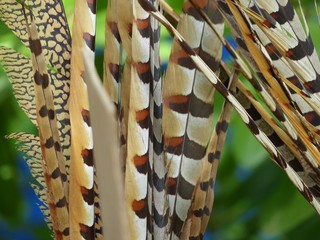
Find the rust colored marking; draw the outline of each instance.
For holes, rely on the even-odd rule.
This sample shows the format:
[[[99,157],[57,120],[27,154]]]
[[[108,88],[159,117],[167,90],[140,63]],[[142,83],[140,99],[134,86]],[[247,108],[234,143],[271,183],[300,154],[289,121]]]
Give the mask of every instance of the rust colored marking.
[[[265,47],[268,53],[272,60],[278,60],[280,55],[280,54],[273,44],[271,43],[270,43],[265,46]]]
[[[185,114],[189,112],[189,104],[190,98],[189,96],[181,95],[174,95],[176,96],[171,96],[163,99],[163,101],[165,105],[166,106],[174,111],[179,112],[177,113]]]
[[[88,110],[84,109],[82,109],[81,114],[84,121],[89,127],[91,127],[90,112]]]
[[[267,27],[270,28],[274,27],[274,26],[271,21],[270,21],[266,19],[265,18],[262,24]]]
[[[139,200],[134,200],[132,203],[132,208],[133,210],[139,218],[146,218],[147,214],[147,210],[146,199],[143,199]]]
[[[130,22],[127,26],[127,31],[130,38],[132,38],[132,25]]]
[[[143,83],[147,84],[148,83],[153,79],[151,70],[149,62],[145,63],[140,63],[142,62],[134,64],[134,66],[136,69],[139,76],[139,77]]]
[[[183,142],[183,137],[172,137],[170,138],[166,138],[165,141],[167,144],[168,142],[170,146],[175,147],[176,147],[182,144]]]
[[[62,232],[58,230],[54,230],[55,234],[55,238],[58,240],[62,240],[63,238],[63,233]]]
[[[164,140],[165,146],[165,151],[171,153],[178,155],[181,155],[182,151],[182,147],[184,139],[183,137],[170,137],[172,138],[167,138]]]
[[[82,158],[83,156],[84,163],[88,166],[92,167],[93,165],[93,150],[91,149],[83,149],[81,153]]]
[[[306,82],[305,81],[304,85],[307,91],[312,93],[316,93],[320,92],[320,84],[319,79],[315,79],[317,80]]]
[[[94,194],[93,189],[88,189],[82,186],[81,185],[80,190],[82,195],[85,202],[89,205],[93,205],[94,203]]]
[[[145,38],[150,36],[150,21],[149,17],[145,19],[140,19],[136,20],[136,24],[139,31],[141,35],[141,36]]]
[[[85,40],[86,44],[91,50],[92,51],[94,52],[95,50],[95,36],[88,33],[88,32],[84,32],[86,33],[83,33],[83,39]]]
[[[120,43],[121,40],[118,27],[116,22],[108,21],[107,24],[110,29],[110,30],[119,43]]]
[[[177,180],[177,178],[172,178],[168,177],[166,181],[167,193],[172,195],[176,194]]]
[[[289,80],[289,81],[301,90],[303,89],[301,84],[298,78],[294,75],[295,76],[293,76],[287,79]]]
[[[148,170],[148,153],[144,154],[146,155],[140,156],[136,155],[133,159],[134,165],[135,165],[138,172],[142,174],[146,174]]]
[[[308,122],[309,122],[313,125],[316,126],[320,125],[320,117],[313,111],[307,113],[305,113],[304,116]]]
[[[170,61],[179,65],[186,68],[191,69],[191,70],[195,68],[195,66],[191,58],[190,59],[190,55],[194,55],[194,53],[190,54],[191,48],[188,54],[185,50],[181,49],[182,50],[176,51],[170,56]]]
[[[117,82],[119,82],[119,69],[120,69],[118,64],[114,64],[110,63],[108,65],[109,70],[113,77],[116,81]]]
[[[47,183],[51,181],[51,177],[47,172],[44,174],[45,180]]]
[[[82,224],[80,223],[79,225],[80,229],[80,233],[84,239],[94,239],[94,232],[92,228],[93,227],[86,226],[88,225]]]
[[[202,20],[203,22],[203,17],[202,19],[201,15],[197,9],[188,1],[184,3],[183,8],[183,12],[193,17],[197,20]],[[195,4],[196,7],[201,9],[203,8],[203,4],[205,4],[204,8],[207,5],[203,2],[207,2],[207,0],[203,0],[199,1],[197,0]]]
[[[294,55],[294,53],[292,49],[289,49],[285,54],[285,56],[291,59],[292,59],[292,58]]]
[[[145,109],[144,109],[140,111],[136,112],[136,120],[139,125],[140,125],[140,127],[145,129],[149,127],[149,118],[148,120],[149,113],[149,109],[147,108]]]
[[[310,202],[312,202],[313,201],[313,197],[308,188],[304,187],[303,186],[303,190],[302,193],[306,199]]]

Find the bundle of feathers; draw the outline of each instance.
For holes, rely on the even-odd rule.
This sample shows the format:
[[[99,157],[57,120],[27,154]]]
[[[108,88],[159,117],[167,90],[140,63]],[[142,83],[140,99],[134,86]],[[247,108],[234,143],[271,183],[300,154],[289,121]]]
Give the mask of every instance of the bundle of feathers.
[[[236,111],[258,141],[316,211],[320,214],[320,136],[320,63],[309,33],[303,13],[299,17],[290,0],[185,0],[180,17],[164,0],[109,0],[105,25],[104,71],[101,82],[94,68],[96,4],[95,0],[75,0],[72,39],[62,0],[2,0],[0,7],[0,18],[31,52],[31,58],[0,45],[0,61],[12,84],[15,96],[20,106],[38,129],[38,136],[26,133],[13,133],[7,137],[17,139],[20,151],[24,152],[32,173],[37,182],[32,185],[42,203],[42,209],[54,239],[203,239],[213,205],[215,180],[232,110]],[[174,38],[166,72],[162,72],[160,57],[160,25],[166,28]],[[225,99],[216,125],[213,120],[215,93],[220,93]],[[233,48],[224,37],[225,24],[229,27],[237,46]],[[221,59],[223,46],[231,54],[232,60],[226,64]]]

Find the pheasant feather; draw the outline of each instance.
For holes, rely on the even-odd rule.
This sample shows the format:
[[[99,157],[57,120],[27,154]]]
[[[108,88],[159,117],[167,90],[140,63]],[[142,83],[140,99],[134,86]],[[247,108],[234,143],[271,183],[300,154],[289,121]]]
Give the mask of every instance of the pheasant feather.
[[[320,185],[319,86],[320,62],[311,39],[303,12],[301,22],[290,0],[218,0],[184,1],[180,17],[164,0],[110,0],[107,4],[105,24],[105,42],[102,85],[95,69],[96,2],[89,0],[75,0],[72,40],[62,1],[28,1],[4,0],[0,7],[0,18],[30,52],[32,57],[0,45],[0,61],[10,80],[18,103],[34,125],[38,128],[39,136],[26,133],[15,133],[7,137],[16,139],[18,150],[23,152],[34,180],[31,184],[41,202],[41,208],[55,239],[203,239],[213,207],[215,186],[221,154],[226,137],[233,108],[250,131],[311,205],[320,213]],[[160,23],[164,26],[174,39],[166,71],[161,68],[160,53],[161,44]],[[237,47],[233,47],[223,35],[224,23],[228,24]],[[230,63],[226,64],[221,60],[222,45],[231,54]],[[225,101],[221,109],[216,109],[215,96],[219,92]],[[217,110],[219,116],[216,125],[214,119]]]

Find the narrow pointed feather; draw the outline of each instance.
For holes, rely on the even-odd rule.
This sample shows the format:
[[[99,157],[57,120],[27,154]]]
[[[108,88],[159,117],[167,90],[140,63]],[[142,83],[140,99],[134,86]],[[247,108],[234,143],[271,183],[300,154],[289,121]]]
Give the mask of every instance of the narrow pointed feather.
[[[121,166],[119,159],[119,144],[117,140],[117,125],[116,110],[112,101],[104,91],[100,80],[95,69],[93,61],[90,61],[92,52],[88,49],[84,49],[83,54],[85,62],[85,79],[87,83],[90,106],[92,116],[93,136],[95,143],[95,159],[97,178],[96,182],[99,186],[99,197],[104,200],[100,202],[100,206],[99,210],[101,214],[99,219],[103,225],[103,239],[113,239],[126,240],[131,238],[128,226],[128,218],[126,208],[126,204],[124,196],[124,184]],[[102,239],[101,233],[99,232],[95,239]]]
[[[203,27],[203,35],[201,40],[199,56],[204,58],[209,63],[210,61],[210,68],[218,74],[219,72],[219,62],[221,57],[222,49],[222,43],[218,40],[223,34],[224,26],[223,22],[223,18],[218,9],[216,1],[209,1],[206,9],[202,8],[195,3],[191,2],[203,17],[205,13],[215,27],[215,30],[210,29],[209,23],[205,23]],[[208,160],[207,153],[208,149],[206,149],[206,153],[201,161],[203,162],[200,176],[196,186],[196,188],[192,198],[192,205],[189,210],[188,217],[190,224],[185,224],[182,235],[183,236],[195,237],[199,235],[200,230],[201,216],[204,212],[200,210],[204,204],[205,197],[200,200],[201,194],[198,190],[203,191],[199,187],[199,182],[206,181],[202,179],[205,170],[210,172],[207,164]],[[211,127],[202,130],[210,137]],[[213,46],[210,41],[217,42]],[[198,104],[198,108],[201,108],[201,104]],[[212,120],[208,119],[211,124],[212,126]],[[204,196],[207,192],[203,192]],[[194,80],[197,81],[197,76]],[[211,99],[212,103],[213,101],[212,97]],[[206,148],[210,148],[207,145]],[[211,164],[209,162],[209,167]],[[213,105],[212,108],[213,111]]]
[[[118,114],[119,116],[120,100],[120,93],[119,95],[120,90],[121,70],[121,42],[120,35],[118,27],[117,6],[117,1],[113,0],[108,2],[107,10],[106,15],[107,15],[106,19],[105,30],[106,28],[105,37],[104,62],[104,74],[103,78],[104,86],[108,94],[111,98],[115,105],[118,110]]]
[[[123,172],[125,172],[126,159],[127,155],[128,116],[129,112],[130,93],[132,58],[132,34],[133,16],[133,12],[132,1],[118,0],[116,8],[118,20],[118,28],[122,46],[126,57],[125,61],[123,64],[123,70],[120,81],[121,86],[120,95],[119,101],[120,101],[119,111],[120,131],[120,143],[121,147],[120,149],[121,161],[123,165]]]
[[[299,133],[299,137],[293,140],[298,140],[298,138],[302,140],[304,144],[304,149],[306,146],[307,150],[303,150],[301,151],[305,152],[313,159],[310,159],[310,161],[316,168],[318,164],[319,163],[315,163],[319,161],[314,159],[318,159],[317,154],[318,156],[318,152],[313,145],[312,142],[308,141],[308,139],[307,135],[301,126],[299,120],[295,120],[293,114],[294,116],[294,111],[292,111],[286,107],[286,105],[285,104],[282,108],[284,112],[288,117],[289,118],[291,123],[294,127],[295,131]],[[278,36],[280,40],[281,38],[280,36],[284,37],[284,35],[279,32],[277,33],[274,32],[269,29],[260,22],[262,20],[258,20],[258,16],[253,13],[253,12],[248,10],[247,13],[250,14],[252,18],[254,18],[255,22],[260,25],[261,28],[263,28],[264,32],[275,41],[272,42],[279,45],[276,45],[276,46],[280,52],[281,48],[286,49],[286,44],[284,44],[280,43],[277,39]],[[278,93],[275,91],[273,91],[273,93]],[[282,104],[280,100],[280,105]]]
[[[132,41],[132,58],[131,73],[130,96],[128,120],[127,151],[126,169],[125,176],[125,184],[127,207],[130,231],[133,239],[146,239],[147,230],[150,234],[150,228],[147,229],[147,222],[150,217],[148,214],[148,183],[149,153],[149,138],[150,116],[150,81],[152,81],[152,75],[150,61],[150,30],[151,26],[149,13],[143,9],[138,1],[132,1],[133,10]]]
[[[214,184],[216,180],[216,176],[221,155],[226,137],[228,127],[231,115],[233,109],[230,103],[225,101],[220,115],[217,123],[211,136],[207,147],[206,154],[203,159],[203,163],[202,170],[197,188],[195,194],[193,201],[192,212],[191,218],[190,237],[196,238],[203,237],[212,211],[213,206],[214,194]],[[235,88],[236,84],[238,80],[238,73],[235,72],[230,78],[229,83],[229,90],[233,92]]]
[[[262,30],[269,37],[271,42],[268,47],[272,44],[276,52],[278,49],[278,56],[272,52],[271,53],[275,68],[277,68],[276,72],[281,80],[288,84],[289,88],[295,102],[294,105],[297,109],[297,115],[300,111],[304,115],[305,119],[302,123],[308,130],[309,134],[314,135],[314,138],[317,138],[316,131],[309,127],[306,121],[308,121],[317,127],[319,115],[319,110],[317,106],[320,101],[316,95],[318,92],[313,90],[313,80],[306,82],[308,79],[306,74],[303,74],[304,70],[300,70],[302,65],[310,74],[308,75],[317,75],[316,71],[311,67],[312,62],[307,53],[303,53],[303,48],[307,47],[308,45],[299,41],[297,46],[289,46],[284,42],[291,42],[286,40],[289,36],[287,34],[283,34],[284,31],[280,32],[276,32],[272,29],[268,29],[264,26],[257,23]],[[309,48],[313,49],[311,40],[308,40]],[[261,21],[256,15],[254,21]],[[298,55],[296,49],[302,49]],[[282,44],[278,39],[285,39]],[[290,87],[295,83],[295,88]],[[261,39],[262,32],[259,35]],[[248,14],[250,15],[254,16],[254,14]],[[279,76],[280,74],[284,75]]]
[[[255,121],[277,148],[283,158],[293,169],[300,177],[313,194],[316,200],[319,202],[319,181],[314,180],[319,177],[317,170],[313,168],[309,162],[307,157],[299,152],[299,147],[295,145],[287,135],[278,127],[273,119],[270,120],[266,115],[267,114],[264,109],[258,106],[258,102],[254,100],[252,95],[247,91],[242,91],[237,94],[237,97],[239,100],[251,115]]]
[[[160,24],[155,18],[151,16],[151,29],[150,46],[151,44],[150,59],[151,71],[153,80],[150,85],[150,90],[151,94],[150,101],[150,120],[151,118],[149,149],[149,157],[150,161],[149,174],[148,178],[151,179],[148,191],[150,192],[148,205],[149,213],[152,217],[151,221],[153,237],[156,239],[165,239],[166,234],[164,226],[168,218],[167,199],[167,195],[165,189],[165,185],[166,169],[163,152],[163,134],[162,130],[163,100],[162,96],[163,92],[163,80],[161,76],[160,55]],[[159,5],[159,1],[152,1],[153,4],[157,9]]]
[[[70,234],[71,238],[80,239],[94,239],[95,218],[94,213],[94,200],[95,196],[94,189],[94,169],[92,129],[90,118],[90,113],[88,99],[87,87],[83,78],[85,71],[82,54],[82,49],[89,49],[92,53],[87,61],[94,61],[95,12],[95,3],[90,1],[82,0],[77,0],[75,4],[72,45],[71,68],[70,101],[71,141],[70,185]]]
[[[200,212],[202,209],[201,223],[199,231],[191,231],[194,235],[199,234],[198,236],[204,236],[210,217],[213,208],[214,196],[214,185],[216,181],[217,174],[219,162],[224,145],[227,135],[227,131],[233,109],[230,103],[225,102],[223,106],[221,114],[217,123],[214,130],[214,133],[210,140],[205,160],[206,162],[211,163],[210,169],[210,173],[209,178],[203,178],[202,182],[200,182],[199,190],[206,191],[205,198],[203,205],[201,205]],[[236,71],[232,76],[229,86],[230,91],[234,91],[235,85],[238,80]]]
[[[40,144],[43,157],[44,171],[46,183],[48,191],[48,204],[50,208],[50,213],[52,218],[53,228],[56,239],[69,239],[68,204],[68,186],[64,160],[62,155],[54,104],[52,92],[50,87],[51,83],[51,79],[49,78],[45,63],[45,59],[43,53],[36,26],[31,14],[29,20],[23,7],[23,9],[24,16],[26,21],[29,38],[30,49],[32,54],[32,65],[34,76],[35,102],[36,102],[37,120],[39,128]]]
[[[299,136],[298,138],[297,133],[283,111],[277,103],[275,99],[285,95],[284,93],[280,92],[279,96],[274,97],[269,94],[266,90],[263,82],[259,83],[252,76],[248,79],[253,85],[261,94],[262,98],[263,98],[270,109],[275,115],[278,119],[278,120],[282,122],[287,131],[290,135],[295,141],[300,141]],[[255,61],[252,58],[251,54],[248,51],[243,45],[239,43],[239,46],[242,50],[250,58],[249,62],[254,63],[255,68],[260,67],[264,68],[261,73],[266,71],[264,69],[268,68],[267,62],[263,60],[264,59],[256,55],[256,59],[259,61],[256,67]],[[220,39],[231,53],[235,60],[238,59],[238,63],[244,61],[239,61],[239,56],[232,54],[234,50],[226,45],[224,40],[220,36],[219,40]],[[236,32],[236,35],[244,35],[238,32],[244,31],[233,23],[234,32]],[[205,13],[201,12],[206,20],[210,25],[213,30],[214,27],[210,20],[206,17]],[[254,50],[254,53],[258,55],[262,53],[256,50],[254,44],[251,47],[251,51]],[[243,64],[240,64],[239,66],[248,78],[248,74],[247,74]],[[239,21],[234,17],[229,16],[229,21],[234,22]],[[222,11],[226,12],[227,7],[225,5],[222,9]],[[278,87],[280,86],[274,81],[272,82],[276,84],[275,86]],[[249,41],[249,43],[251,39],[247,37]]]
[[[299,190],[305,197],[314,207],[319,213],[320,209],[320,206],[313,195],[297,174],[294,171],[283,159],[275,147],[266,136],[256,125],[253,120],[234,97],[224,86],[221,82],[204,62],[197,55],[192,49],[184,40],[184,39],[160,13],[144,0],[141,0],[145,9],[147,10],[160,21],[164,24],[169,31],[176,36],[178,41],[184,49],[186,51],[187,51],[192,60],[199,69],[204,73],[207,78],[216,88],[232,105],[239,115],[243,121],[261,144],[269,153],[272,158],[277,165],[286,172],[286,173],[291,180]]]
[[[194,187],[199,177],[202,163],[201,160],[205,153],[205,149],[209,139],[208,131],[210,132],[212,120],[214,89],[210,83],[206,81],[202,73],[198,71],[187,54],[176,41],[174,42],[166,75],[164,81],[164,116],[163,120],[165,159],[168,166],[167,186],[169,192],[170,224],[172,239],[181,234],[183,223],[186,218],[191,202]],[[206,43],[214,34],[212,30],[205,24],[203,19],[190,2],[186,2],[183,7],[183,13],[180,19],[177,27],[179,32],[191,43],[193,48],[198,52],[201,57],[205,58],[212,70],[217,70],[219,55],[219,46],[206,44]],[[211,1],[204,1],[199,3],[201,8],[205,11],[212,11],[208,4],[215,4]],[[214,56],[210,55],[216,50],[218,53]],[[223,29],[223,25],[219,25],[219,30]]]
[[[299,146],[299,151],[300,151],[304,154],[307,159],[308,163],[317,168],[317,162],[316,164],[318,158],[317,156],[318,154],[311,142],[307,140],[306,133],[302,130],[303,128],[301,124],[299,119],[297,119],[294,113],[291,109],[287,103],[283,102],[279,96],[275,98],[279,99],[278,103],[283,112],[286,116],[288,116],[290,123],[293,127],[295,134],[299,134],[294,138],[292,135],[289,137],[293,137],[293,140],[296,141],[298,148]],[[235,10],[235,5],[232,4],[234,3],[228,3],[230,8],[234,14],[236,16],[237,21],[241,21],[241,17]],[[277,94],[281,93],[280,88],[275,88],[276,90],[270,90],[271,94],[276,96]],[[245,31],[247,36],[250,35],[249,31],[245,29],[245,25],[243,24],[238,25],[243,29],[241,31]],[[257,57],[258,54],[259,56],[259,52],[257,52],[251,51],[253,57]],[[253,44],[251,43],[249,37],[248,39],[247,37],[246,42],[251,44],[251,50],[253,50]],[[270,83],[271,89],[273,89],[274,87]],[[257,58],[259,61],[264,58]],[[261,65],[263,63],[261,62],[256,62]],[[246,8],[242,7],[243,11]]]
[[[274,21],[273,18],[281,20],[280,23],[272,27],[271,31],[280,31],[278,38],[287,38],[281,42],[290,42],[290,47],[285,52],[277,51],[278,47],[273,38],[268,38],[258,26],[254,24],[253,26],[256,26],[257,34],[260,39],[270,55],[270,58],[274,64],[276,69],[300,89],[301,89],[315,101],[319,103],[319,99],[316,96],[317,91],[315,87],[318,77],[317,68],[313,67],[319,65],[319,60],[310,37],[307,38],[303,30],[300,22],[290,2],[287,2],[285,6],[281,6],[273,0],[272,4],[276,6],[274,9],[266,8],[266,11],[271,14],[271,16],[267,15],[268,21]],[[316,126],[319,116],[312,107],[305,104],[304,99],[298,96],[296,92],[292,92],[287,93],[292,96],[298,108]],[[301,75],[305,70],[306,69],[310,74]],[[313,81],[311,75],[316,76]],[[304,85],[303,81],[308,81],[308,83]],[[302,70],[299,65],[304,66]],[[284,19],[288,20],[284,23]],[[299,64],[298,67],[295,62]]]
[[[274,109],[278,112],[274,112],[277,117],[283,124],[292,139],[297,142],[302,142],[297,145],[301,145],[301,151],[305,152],[310,157],[310,161],[315,165],[315,157],[317,154],[313,146],[306,140],[306,136],[302,129],[303,129],[300,122],[296,120],[295,114],[286,107],[289,103],[287,99],[281,96],[285,96],[282,91],[272,90],[275,89],[281,89],[270,69],[270,67],[268,63],[258,50],[256,44],[252,38],[247,37],[252,34],[242,15],[238,11],[235,4],[227,1],[231,11],[234,15],[237,22],[241,23],[239,25],[240,31],[242,31],[246,43],[249,50],[263,74],[265,74],[265,79],[268,79],[269,86],[267,86],[270,90],[272,97],[268,96],[268,92],[261,92],[263,93],[267,93],[266,103],[271,103],[270,110]],[[278,103],[274,100],[274,99],[278,99]],[[309,146],[307,150],[305,146]]]

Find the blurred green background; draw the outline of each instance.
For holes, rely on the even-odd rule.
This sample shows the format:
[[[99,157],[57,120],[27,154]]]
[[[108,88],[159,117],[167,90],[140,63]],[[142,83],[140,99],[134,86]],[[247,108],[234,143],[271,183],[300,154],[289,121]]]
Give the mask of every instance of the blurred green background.
[[[320,239],[320,219],[315,211],[295,188],[279,168],[269,160],[267,155],[241,122],[238,117],[234,114],[222,158],[215,189],[215,202],[213,214],[210,222],[206,239],[260,239],[264,240],[297,239]],[[14,143],[3,136],[15,132],[22,131],[36,133],[35,129],[16,103],[10,84],[0,67],[0,240],[23,240],[50,239],[50,236],[37,205],[39,203],[29,185],[31,178],[26,165],[20,154],[16,152]],[[106,2],[100,1],[98,8],[97,31],[97,67],[101,72],[102,67],[104,36],[104,23]],[[0,21],[0,44],[11,47],[26,54],[29,54],[12,33]],[[311,31],[315,38],[320,32],[314,7],[313,0],[308,1],[304,0],[303,5]],[[166,58],[170,52],[170,38],[164,30],[162,36],[163,45],[161,45],[162,57]],[[68,17],[72,19],[73,1],[64,1]],[[170,0],[169,2],[179,13],[181,6],[182,0]],[[316,48],[320,49],[320,41],[315,41]],[[221,97],[216,104],[221,105]]]

